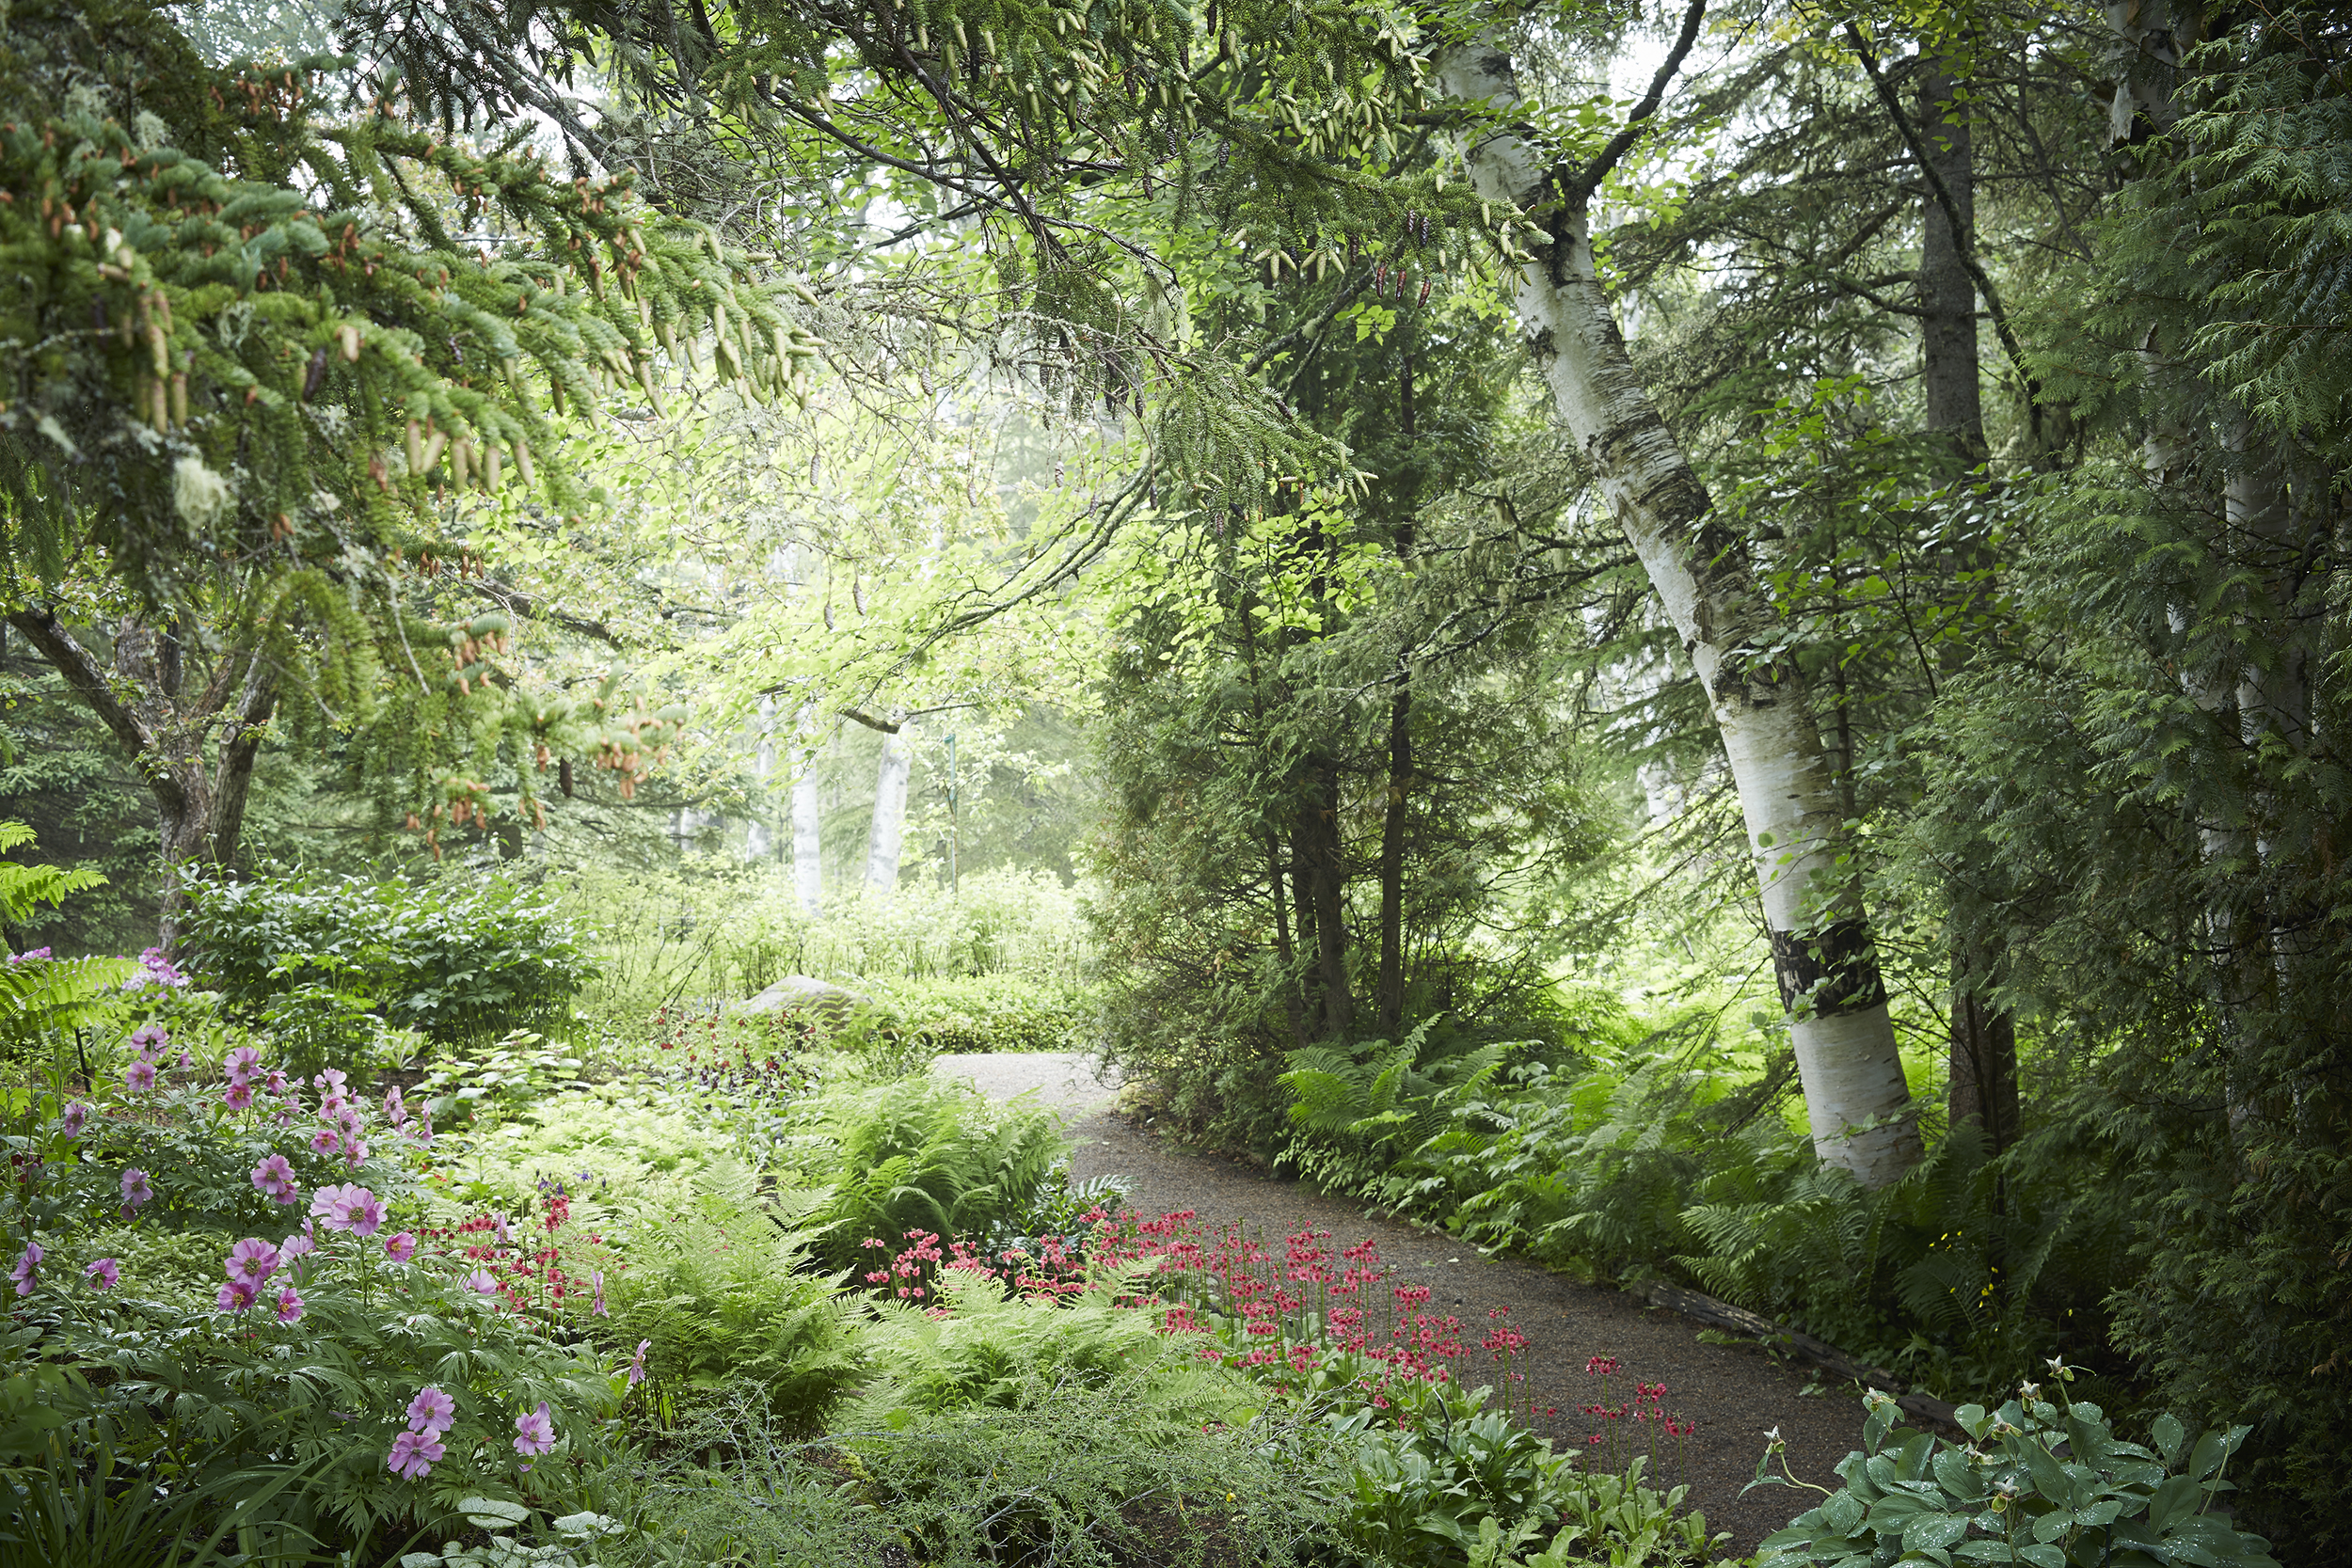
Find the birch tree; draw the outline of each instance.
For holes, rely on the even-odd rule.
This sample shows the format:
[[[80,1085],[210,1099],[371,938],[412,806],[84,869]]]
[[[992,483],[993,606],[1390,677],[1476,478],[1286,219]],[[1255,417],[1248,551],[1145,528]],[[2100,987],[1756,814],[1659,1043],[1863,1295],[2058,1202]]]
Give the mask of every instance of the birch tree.
[[[1546,239],[1511,279],[1512,301],[1560,415],[1648,576],[1703,687],[1727,756],[1751,842],[1775,968],[1819,1155],[1874,1187],[1890,1183],[1917,1162],[1921,1146],[1867,915],[1853,891],[1844,814],[1804,681],[1793,660],[1773,653],[1770,606],[1736,536],[1710,518],[1710,498],[1634,369],[1597,272],[1590,234],[1592,197],[1640,135],[1696,39],[1706,6],[1697,0],[1686,11],[1676,45],[1625,126],[1588,163],[1558,163],[1532,128],[1502,31],[1491,27],[1438,57],[1436,78],[1443,94],[1485,111],[1460,152],[1479,197],[1535,224]]]

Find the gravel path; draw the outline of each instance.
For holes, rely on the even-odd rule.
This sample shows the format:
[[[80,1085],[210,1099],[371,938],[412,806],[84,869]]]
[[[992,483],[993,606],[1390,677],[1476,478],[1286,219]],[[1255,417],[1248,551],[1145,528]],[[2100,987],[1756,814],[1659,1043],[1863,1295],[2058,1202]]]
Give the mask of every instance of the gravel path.
[[[1452,1311],[1482,1335],[1491,1308],[1502,1307],[1532,1342],[1527,1368],[1537,1406],[1559,1413],[1537,1427],[1563,1447],[1581,1447],[1597,1424],[1576,1412],[1602,1396],[1602,1382],[1584,1370],[1591,1356],[1616,1356],[1624,1370],[1608,1380],[1613,1397],[1635,1382],[1665,1384],[1664,1408],[1697,1423],[1687,1454],[1692,1505],[1705,1511],[1711,1529],[1731,1531],[1730,1549],[1741,1555],[1804,1508],[1809,1495],[1774,1487],[1738,1497],[1753,1477],[1766,1429],[1779,1428],[1798,1476],[1834,1484],[1833,1466],[1858,1444],[1862,1416],[1857,1389],[1820,1384],[1809,1368],[1775,1364],[1756,1348],[1700,1343],[1695,1323],[1614,1290],[1585,1286],[1521,1260],[1488,1259],[1457,1239],[1367,1214],[1361,1206],[1230,1159],[1185,1150],[1140,1129],[1110,1109],[1116,1093],[1073,1053],[943,1057],[934,1070],[967,1079],[995,1099],[1035,1088],[1070,1121],[1075,1176],[1120,1175],[1132,1183],[1130,1205],[1149,1214],[1189,1208],[1213,1226],[1238,1220],[1276,1240],[1298,1229],[1328,1230],[1343,1247],[1370,1238],[1399,1277],[1432,1287],[1432,1307]]]

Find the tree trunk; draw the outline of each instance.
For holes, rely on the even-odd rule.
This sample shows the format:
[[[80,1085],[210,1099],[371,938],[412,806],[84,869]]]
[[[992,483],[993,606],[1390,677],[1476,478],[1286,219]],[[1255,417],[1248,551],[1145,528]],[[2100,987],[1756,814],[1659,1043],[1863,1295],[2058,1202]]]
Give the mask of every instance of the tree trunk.
[[[1304,1013],[1295,978],[1295,950],[1292,935],[1283,869],[1278,837],[1270,831],[1265,836],[1268,875],[1272,896],[1277,942],[1277,956],[1280,968],[1280,994],[1293,1045],[1303,1047],[1307,1042]]]
[[[1307,792],[1295,841],[1304,885],[1300,899],[1302,913],[1311,909],[1316,974],[1320,994],[1320,1024],[1322,1037],[1343,1043],[1354,1031],[1354,1006],[1347,967],[1343,908],[1345,871],[1339,820],[1339,778],[1337,765],[1326,758],[1311,758],[1306,765]]]
[[[1922,190],[1922,246],[1919,292],[1922,309],[1923,388],[1927,429],[1947,434],[1967,467],[1982,463],[1988,454],[1981,407],[1976,291],[1963,258],[1975,252],[1972,134],[1943,60],[1926,60],[1919,71],[1919,114],[1930,158],[1950,194],[1966,231],[1956,234],[1942,204],[1929,187]]]
[[[1873,1186],[1887,1185],[1916,1163],[1921,1149],[1915,1114],[1894,1037],[1870,927],[1841,863],[1851,854],[1831,766],[1800,673],[1792,662],[1741,653],[1778,641],[1770,608],[1747,563],[1743,542],[1711,521],[1709,498],[1635,372],[1597,277],[1582,201],[1549,215],[1553,243],[1516,277],[1513,301],[1565,421],[1659,594],[1708,697],[1746,820],[1775,965],[1819,1156]],[[1467,146],[1464,158],[1480,196],[1523,213],[1559,202],[1558,187],[1537,150],[1513,128]],[[1519,103],[1509,55],[1484,38],[1443,57],[1438,78],[1448,94],[1508,111]]]
[[[795,770],[790,796],[793,866],[795,889],[804,912],[814,918],[821,913],[822,889],[821,816],[816,773],[817,747],[808,740],[817,718],[813,706],[802,711],[798,726],[800,742],[795,748]]]
[[[1414,768],[1409,721],[1412,696],[1409,670],[1401,657],[1390,706],[1388,774],[1379,869],[1379,969],[1376,998],[1379,1027],[1385,1037],[1394,1040],[1402,1027],[1405,990],[1402,942],[1404,860]],[[1416,436],[1412,357],[1408,353],[1403,360],[1400,387],[1400,427],[1408,444]],[[1409,565],[1414,552],[1414,527],[1409,511],[1398,530],[1397,549],[1399,559]]]
[[[125,622],[114,633],[111,670],[47,609],[25,608],[8,616],[115,736],[148,785],[158,809],[161,879],[158,945],[167,953],[177,948],[186,908],[185,882],[191,872],[234,864],[248,804],[252,773],[278,696],[277,669],[262,651],[235,645],[219,655],[199,689],[188,686],[185,646],[174,630]]]
[[[1973,470],[1990,455],[1982,422],[1976,290],[1963,258],[1975,253],[1972,135],[1945,60],[1927,58],[1919,66],[1919,119],[1930,160],[1959,214],[1958,230],[1922,173],[1922,245],[1920,277],[1922,373],[1926,426],[1948,438],[1957,467]],[[1991,998],[1987,989],[1999,969],[2003,934],[1979,927],[1952,932],[1947,1046],[1947,1106],[1950,1125],[1978,1122],[1994,1156],[2014,1143],[2022,1117],[2013,1017]],[[1981,580],[1991,563],[1984,546],[1964,543],[1953,555],[1956,571],[1963,582]],[[1946,670],[1954,671],[1966,657],[1959,645],[1947,642]],[[1948,900],[1958,923],[1972,900],[1957,895]]]
[[[884,893],[896,889],[912,760],[911,738],[902,732],[884,734],[866,872],[866,886]]]

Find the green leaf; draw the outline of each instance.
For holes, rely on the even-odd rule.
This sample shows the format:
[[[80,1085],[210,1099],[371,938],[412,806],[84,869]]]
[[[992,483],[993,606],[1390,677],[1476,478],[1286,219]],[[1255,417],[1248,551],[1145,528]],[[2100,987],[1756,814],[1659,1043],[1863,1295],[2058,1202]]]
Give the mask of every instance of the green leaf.
[[[2182,1423],[2172,1414],[2167,1413],[2159,1416],[2152,1425],[2151,1433],[2157,1451],[2168,1465],[2177,1464],[2182,1448],[2185,1440],[2185,1433]]]
[[[1967,1515],[1946,1513],[1924,1513],[1906,1525],[1902,1533],[1902,1544],[1906,1553],[1915,1551],[1947,1551],[1963,1539],[1969,1528],[1969,1519]]]
[[[479,1497],[470,1497],[460,1501],[457,1511],[478,1527],[485,1529],[503,1525],[512,1527],[520,1526],[529,1520],[532,1511],[517,1503]]]
[[[1973,1501],[1987,1496],[1988,1489],[1982,1478],[1961,1450],[1945,1449],[1936,1453],[1932,1462],[1933,1475],[1945,1492],[1955,1498]]]
[[[1823,1503],[1819,1511],[1823,1521],[1840,1536],[1851,1535],[1866,1515],[1866,1504],[1851,1492],[1840,1492]]]
[[[2026,1544],[2017,1546],[2016,1555],[2019,1560],[2033,1564],[2035,1568],[2066,1568],[2065,1555],[2056,1546],[2040,1544]]]

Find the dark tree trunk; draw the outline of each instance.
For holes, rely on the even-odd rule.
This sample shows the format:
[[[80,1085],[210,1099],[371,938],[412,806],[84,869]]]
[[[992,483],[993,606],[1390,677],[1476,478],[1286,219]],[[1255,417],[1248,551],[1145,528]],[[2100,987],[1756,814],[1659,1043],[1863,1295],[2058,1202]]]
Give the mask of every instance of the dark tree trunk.
[[[1948,437],[1958,466],[1973,468],[1986,460],[1989,451],[1982,421],[1976,291],[1963,259],[1975,253],[1972,139],[1964,107],[1956,103],[1959,88],[1941,59],[1928,58],[1919,65],[1919,126],[1930,158],[1964,226],[1958,231],[1922,172],[1922,376],[1927,427]],[[2003,937],[1994,930],[1956,928],[1952,938],[1947,1078],[1951,1126],[1976,1121],[1994,1155],[2014,1142],[2021,1116],[2013,1020],[1983,990],[1998,965]],[[1992,564],[1981,546],[1970,545],[1956,552],[1953,562],[1963,582],[1981,581]],[[1947,670],[1960,660],[1954,645]],[[1967,901],[1954,898],[1956,911]]]
[[[216,657],[200,689],[189,689],[185,641],[176,629],[126,621],[115,630],[110,669],[47,609],[27,608],[8,616],[116,736],[149,786],[158,810],[161,879],[158,944],[168,953],[177,946],[185,911],[185,882],[192,870],[233,864],[239,848],[254,766],[278,693],[276,668],[262,650],[233,645]]]
[[[1315,974],[1320,1004],[1319,1024],[1322,1037],[1343,1041],[1354,1032],[1354,1003],[1349,985],[1343,908],[1345,871],[1339,820],[1339,775],[1337,766],[1327,758],[1310,759],[1305,775],[1309,785],[1295,839],[1302,886],[1300,903],[1302,919],[1311,911]]]
[[[1950,997],[1948,1116],[1953,1128],[1974,1121],[1982,1131],[1989,1153],[1996,1156],[2015,1143],[2019,1131],[2020,1102],[2013,1017],[1983,993],[1994,977],[1990,953],[1962,934],[1952,941],[1952,992]]]
[[[1379,968],[1376,997],[1379,1027],[1385,1037],[1393,1039],[1402,1027],[1405,993],[1402,936],[1404,863],[1414,768],[1409,720],[1412,698],[1409,671],[1401,657],[1390,706],[1388,773],[1379,868]],[[1413,360],[1409,354],[1403,358],[1400,385],[1400,429],[1408,445],[1416,436]],[[1416,545],[1410,510],[1396,531],[1399,560],[1409,563]]]
[[[1942,60],[1923,60],[1919,75],[1919,118],[1930,158],[1950,194],[1967,232],[1956,235],[1943,206],[1922,176],[1922,247],[1919,284],[1922,309],[1923,388],[1928,429],[1947,434],[1968,467],[1982,462],[1988,453],[1981,411],[1976,291],[1963,258],[1974,253],[1973,147],[1964,109],[1955,103],[1956,87]]]

